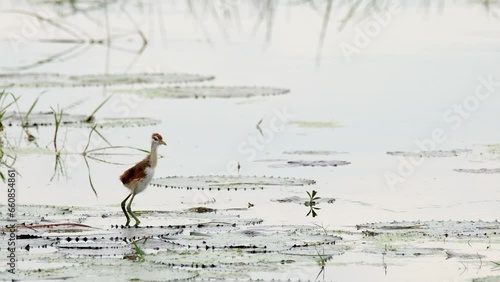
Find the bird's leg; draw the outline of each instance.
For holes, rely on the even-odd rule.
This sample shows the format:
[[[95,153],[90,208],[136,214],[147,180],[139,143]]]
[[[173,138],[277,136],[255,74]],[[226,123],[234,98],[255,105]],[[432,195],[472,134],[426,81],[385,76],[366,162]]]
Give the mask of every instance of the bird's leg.
[[[131,205],[134,199],[135,195],[136,194],[133,194],[131,199],[129,203],[128,202],[127,210],[131,216],[135,219],[136,222],[134,226],[137,227],[140,223],[140,221],[132,211],[131,209]]]
[[[122,210],[125,215],[127,219],[127,221],[125,225],[125,226],[129,226],[130,218],[128,215],[126,210],[125,207],[126,202],[132,194],[130,194],[122,201],[121,206]]]

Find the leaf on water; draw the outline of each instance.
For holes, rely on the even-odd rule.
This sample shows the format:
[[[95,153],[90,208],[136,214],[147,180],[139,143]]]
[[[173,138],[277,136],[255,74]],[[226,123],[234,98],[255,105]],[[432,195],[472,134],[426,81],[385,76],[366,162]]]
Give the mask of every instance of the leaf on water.
[[[21,87],[39,88],[42,87],[87,87],[109,85],[107,86],[120,85],[143,84],[156,84],[179,83],[200,82],[214,79],[214,77],[195,74],[173,73],[148,73],[126,74],[101,74],[75,75],[71,76],[55,73],[4,73],[0,75],[0,88]]]
[[[496,174],[500,173],[500,168],[481,168],[479,169],[454,169],[454,171],[462,173],[466,173],[481,174]]]
[[[397,222],[383,223],[375,223],[361,224],[356,226],[358,230],[368,231],[376,235],[379,234],[420,234],[425,236],[446,237],[458,237],[458,238],[471,236],[478,237],[485,237],[497,234],[500,234],[500,223],[497,221],[401,221]]]
[[[297,120],[290,121],[290,124],[295,125],[301,128],[338,128],[343,126],[338,123],[333,121],[308,121],[298,120]]]
[[[348,154],[345,152],[334,151],[320,150],[299,150],[295,151],[287,151],[283,152],[283,154],[298,155],[329,155]]]
[[[455,149],[453,150],[440,150],[418,151],[406,151],[408,152],[401,151],[397,151],[387,152],[388,155],[395,156],[409,157],[432,158],[437,158],[456,157],[464,155],[472,151],[468,149]]]
[[[21,271],[17,269],[16,273],[21,273],[25,276],[30,277],[35,277],[45,280],[80,280],[85,276],[85,280],[96,281],[179,281],[192,280],[198,276],[198,272],[186,270],[169,268],[164,265],[159,264],[148,261],[146,255],[146,261],[140,263],[136,263],[128,260],[114,260],[98,258],[87,258],[83,259],[69,258],[65,259],[65,263],[72,263],[71,267],[63,267],[47,270],[43,268],[29,271]],[[120,269],[125,269],[128,271],[116,271]]]
[[[299,167],[333,167],[349,165],[351,163],[346,161],[332,160],[316,160],[312,161],[306,160],[299,160],[295,161],[287,161],[286,163],[278,164],[273,164],[269,167],[278,168]]]
[[[119,128],[134,127],[138,127],[153,126],[162,122],[160,120],[142,117],[138,117],[136,118],[109,118],[97,119],[90,123],[81,123],[78,125],[91,127],[96,124],[98,128]]]
[[[288,89],[279,88],[263,87],[230,86],[207,86],[191,87],[187,86],[185,87],[172,87],[150,88],[137,89],[133,90],[128,89],[116,90],[116,92],[121,93],[134,94],[152,98],[160,97],[165,98],[246,98],[260,96],[282,95],[288,93]]]
[[[201,190],[207,189],[210,190],[251,190],[278,187],[303,186],[315,184],[314,180],[303,179],[259,176],[192,176],[188,177],[184,176],[175,176],[171,177],[168,177],[153,179],[150,185],[176,189]]]
[[[133,127],[152,126],[160,123],[162,121],[156,119],[136,117],[137,118],[109,118],[95,119],[90,122],[87,122],[88,115],[78,115],[62,113],[60,117],[60,124],[63,126],[78,126],[91,128],[95,126],[98,128],[121,127]],[[46,126],[54,126],[55,124],[54,116],[53,112],[37,113],[32,113],[25,119],[25,113],[16,113],[12,112],[6,114],[6,117],[3,122],[5,126],[25,126],[29,127]]]
[[[244,252],[251,253],[285,252],[293,250],[297,248],[309,248],[313,249],[318,246],[334,244],[343,239],[337,236],[324,234],[317,229],[306,226],[281,225],[260,225],[258,226],[252,226],[235,231],[230,232],[218,233],[213,236],[192,236],[189,234],[183,233],[172,238],[172,242],[179,244],[187,249],[197,246],[202,249],[228,250],[233,249],[239,249]]]

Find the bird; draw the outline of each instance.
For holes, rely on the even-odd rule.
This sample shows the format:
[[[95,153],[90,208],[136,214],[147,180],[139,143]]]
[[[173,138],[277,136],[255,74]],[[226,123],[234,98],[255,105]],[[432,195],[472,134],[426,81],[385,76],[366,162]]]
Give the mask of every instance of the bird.
[[[161,135],[157,133],[153,133],[151,139],[151,150],[149,155],[141,161],[125,171],[119,178],[123,185],[130,190],[130,194],[122,201],[121,208],[127,219],[125,226],[129,226],[130,220],[129,215],[134,218],[136,222],[134,226],[138,228],[140,221],[131,209],[131,205],[136,195],[145,190],[152,179],[157,165],[157,148],[161,145],[166,145]],[[131,199],[125,209],[125,206],[127,201],[131,196]]]

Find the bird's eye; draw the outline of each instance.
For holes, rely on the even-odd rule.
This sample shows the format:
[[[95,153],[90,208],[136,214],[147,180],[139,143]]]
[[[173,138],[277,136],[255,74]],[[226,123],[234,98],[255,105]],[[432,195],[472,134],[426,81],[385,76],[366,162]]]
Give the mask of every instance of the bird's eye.
[[[153,137],[154,142],[155,141],[157,141],[159,140],[155,137]]]

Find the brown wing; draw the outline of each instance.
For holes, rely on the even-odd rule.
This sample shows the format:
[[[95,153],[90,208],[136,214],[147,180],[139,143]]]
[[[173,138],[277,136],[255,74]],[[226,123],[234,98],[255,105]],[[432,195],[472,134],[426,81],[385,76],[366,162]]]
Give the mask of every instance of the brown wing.
[[[124,172],[120,177],[121,182],[125,185],[133,182],[143,178],[146,176],[145,171],[146,167],[150,166],[149,161],[149,157],[148,157],[138,163]]]

